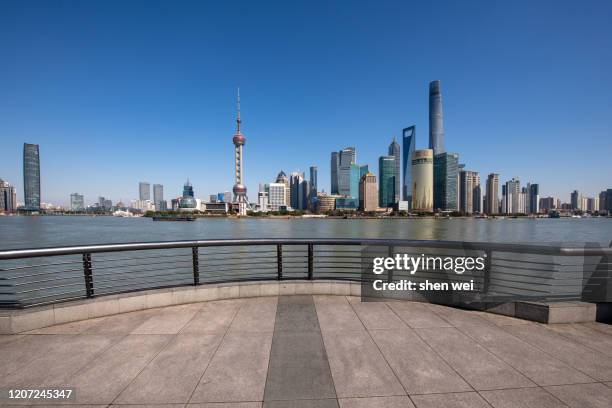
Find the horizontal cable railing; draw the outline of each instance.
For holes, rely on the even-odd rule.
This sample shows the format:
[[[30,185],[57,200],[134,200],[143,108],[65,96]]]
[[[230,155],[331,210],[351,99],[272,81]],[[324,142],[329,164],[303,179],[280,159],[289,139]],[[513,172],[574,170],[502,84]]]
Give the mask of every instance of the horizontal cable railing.
[[[408,253],[416,255],[450,258],[483,256],[487,261],[484,270],[456,274],[440,268],[420,270],[415,275],[403,270],[391,270],[380,276],[387,282],[410,280],[417,283],[430,282],[473,282],[479,300],[492,302],[518,298],[554,300],[559,299],[579,300],[589,298],[609,301],[610,294],[604,289],[611,285],[610,272],[612,249],[591,244],[571,247],[566,246],[385,239],[235,239],[231,240],[202,240],[95,245],[0,251],[0,308],[18,308],[134,291],[213,283],[276,280],[337,280],[365,282],[364,274],[371,273],[371,258]]]

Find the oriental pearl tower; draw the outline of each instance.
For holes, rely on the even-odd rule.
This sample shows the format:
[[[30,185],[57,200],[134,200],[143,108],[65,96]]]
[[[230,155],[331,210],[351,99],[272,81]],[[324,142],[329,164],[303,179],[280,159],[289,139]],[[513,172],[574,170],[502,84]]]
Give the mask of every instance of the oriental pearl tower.
[[[243,182],[243,147],[246,141],[245,136],[241,133],[240,102],[240,93],[238,88],[237,103],[237,128],[236,133],[233,138],[233,143],[235,147],[235,184],[233,187],[234,201],[238,206],[238,215],[246,215],[247,211],[250,207],[246,193],[247,193],[247,189]]]

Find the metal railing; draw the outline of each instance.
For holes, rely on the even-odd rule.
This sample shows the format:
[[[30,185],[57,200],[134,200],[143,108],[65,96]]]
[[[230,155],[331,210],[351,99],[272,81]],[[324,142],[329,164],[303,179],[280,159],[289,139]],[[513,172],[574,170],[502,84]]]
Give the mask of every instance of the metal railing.
[[[479,293],[488,295],[489,299],[522,296],[535,298],[580,300],[597,292],[600,300],[609,301],[610,271],[612,248],[603,248],[595,244],[573,247],[568,246],[381,239],[230,239],[133,243],[12,250],[0,251],[0,308],[18,308],[135,291],[211,283],[269,280],[324,279],[362,281],[373,252],[389,256],[401,253],[434,254],[438,256],[486,256],[486,268],[478,273],[455,275],[436,270],[420,272],[416,280],[447,281],[473,279]],[[404,279],[410,276],[401,271],[389,271],[387,281]]]

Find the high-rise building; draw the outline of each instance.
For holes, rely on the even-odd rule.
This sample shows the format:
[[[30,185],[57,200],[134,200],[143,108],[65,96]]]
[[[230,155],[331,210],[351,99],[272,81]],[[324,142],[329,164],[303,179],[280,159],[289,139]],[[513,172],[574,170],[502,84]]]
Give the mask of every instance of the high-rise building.
[[[573,210],[580,210],[581,208],[581,196],[577,190],[574,190],[571,194],[571,206]]]
[[[340,195],[357,197],[355,195],[351,195],[351,183],[355,184],[355,180],[351,180],[351,175],[355,173],[352,167],[356,162],[356,151],[354,147],[347,147],[339,152],[338,183],[338,194]],[[357,193],[355,193],[355,189],[353,189],[353,194],[357,194],[358,194],[358,186],[357,189]],[[357,179],[357,187],[358,185],[359,179]]]
[[[16,192],[15,187],[11,185],[7,182],[0,179],[0,212],[5,212],[10,213],[15,211],[17,206],[16,196]]]
[[[539,199],[539,206],[540,210],[545,211],[549,211],[558,208],[557,204],[557,200],[553,197],[544,197]]]
[[[499,213],[499,174],[493,173],[488,175],[486,185],[486,196],[484,212],[489,215],[494,215]]]
[[[74,193],[70,195],[70,207],[71,211],[83,211],[85,208],[84,200],[84,196],[80,194],[76,193]]]
[[[459,173],[459,211],[465,214],[477,213],[481,212],[481,203],[482,199],[481,194],[480,180],[479,173],[463,169]]]
[[[366,174],[369,173],[369,165],[365,164],[367,165],[361,165],[360,167],[360,171],[359,178],[361,181],[361,177]]]
[[[331,153],[331,194],[338,194],[338,183],[340,160],[340,153],[335,151]]]
[[[305,178],[304,173],[300,172],[293,172],[290,176],[291,198],[291,207],[295,210],[306,210],[308,205],[308,199],[309,183]]]
[[[412,196],[412,209],[418,211],[433,212],[433,206],[433,149],[425,149],[423,150],[415,150],[412,160],[412,177],[413,181]]]
[[[267,212],[269,209],[269,197],[268,192],[264,191],[259,191],[258,194],[258,203],[259,211],[263,212]]]
[[[434,156],[434,209],[444,211],[456,211],[458,204],[458,154],[445,152]]]
[[[539,205],[540,201],[539,190],[539,184],[533,184],[527,183],[527,193],[528,195],[526,209],[528,214],[539,214]]]
[[[24,143],[23,158],[24,191],[24,210],[33,210],[35,211],[40,209],[41,201],[40,168],[39,145]]]
[[[150,183],[146,182],[139,182],[139,200],[143,201],[152,199],[151,198],[151,194]]]
[[[317,212],[323,214],[335,210],[336,199],[340,197],[336,195],[329,195],[324,193],[320,193],[318,197],[317,205],[316,210]]]
[[[443,121],[442,96],[441,95],[441,84],[439,80],[430,82],[429,87],[429,148],[434,150],[434,155],[445,152],[445,140]]]
[[[164,202],[163,195],[163,185],[159,184],[154,184],[153,187],[153,201],[155,208],[156,211],[163,211],[163,200]]]
[[[521,207],[520,203],[521,199],[520,197],[521,195],[520,180],[513,178],[511,180],[506,182],[502,187],[502,213],[509,214],[515,214],[520,213]]]
[[[394,202],[397,203],[400,201],[400,173],[401,155],[400,150],[401,152],[400,145],[396,141],[395,136],[388,148],[388,155],[395,157],[395,187]]]
[[[609,214],[612,213],[612,188],[611,190],[610,188],[606,190],[606,199],[605,197],[606,206],[605,208],[606,210]]]
[[[290,183],[289,179],[284,172],[284,171],[281,170],[277,176],[276,181],[276,183],[283,183],[285,186],[285,203],[284,205],[290,206],[291,204],[291,192]]]
[[[243,151],[246,140],[245,136],[241,133],[240,102],[240,93],[238,88],[237,101],[237,129],[233,139],[235,158],[235,184],[233,188],[234,200],[238,207],[238,215],[246,215],[247,211],[250,207],[247,196],[247,189],[244,183],[244,170]]]
[[[410,207],[412,203],[412,158],[415,148],[415,126],[409,126],[411,127],[404,128],[402,132],[402,177],[402,194],[403,200],[408,202]]]
[[[218,201],[218,195],[214,194],[210,194],[212,195],[209,195],[209,203],[217,203]]]
[[[370,173],[365,173],[361,178],[360,182],[359,205],[359,209],[363,211],[376,211],[378,207],[378,200],[379,202],[377,183],[375,174]]]
[[[379,195],[379,206],[382,208],[390,208],[394,206],[395,202],[395,156],[381,156],[379,159],[379,187],[378,191]]]
[[[309,170],[310,170],[310,181],[309,202],[311,207],[313,207],[313,205],[316,201],[316,199],[318,191],[318,167],[316,166],[311,166]]]
[[[270,211],[279,211],[280,207],[285,207],[288,205],[286,201],[286,192],[285,194],[286,187],[284,183],[270,183],[268,190],[268,206]]]

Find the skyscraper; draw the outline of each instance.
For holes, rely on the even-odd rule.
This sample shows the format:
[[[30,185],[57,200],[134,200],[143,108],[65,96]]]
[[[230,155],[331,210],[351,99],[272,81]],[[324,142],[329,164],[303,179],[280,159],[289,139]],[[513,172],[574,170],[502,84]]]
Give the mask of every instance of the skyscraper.
[[[290,176],[291,200],[291,207],[295,210],[303,210],[307,209],[308,201],[307,202],[308,197],[309,183],[305,178],[304,173],[300,172],[293,172]]]
[[[502,189],[502,212],[508,214],[514,214],[519,213],[521,209],[520,202],[520,196],[521,192],[520,185],[520,180],[513,178],[511,180],[506,182]]]
[[[150,193],[151,195],[150,188],[150,184],[147,182],[139,182],[139,200],[143,201],[146,200],[150,200],[151,198]]]
[[[276,181],[276,183],[281,183],[285,185],[285,203],[284,205],[290,206],[291,204],[291,191],[290,184],[289,180],[284,172],[284,171],[281,170],[277,176]]]
[[[40,172],[40,168],[39,145],[24,143],[23,160],[24,188],[24,198],[25,210],[33,210],[35,211],[40,209],[41,197]]]
[[[379,195],[379,206],[382,208],[390,208],[394,206],[395,202],[395,156],[381,156],[379,159],[379,187],[378,191]]]
[[[461,169],[459,173],[459,211],[465,214],[480,213],[481,209],[482,198],[480,182],[480,177],[478,172]]]
[[[416,150],[413,155],[412,162],[412,175],[413,179],[412,198],[412,209],[419,211],[433,212],[433,150],[429,149],[425,149],[423,150]]]
[[[499,174],[492,173],[488,175],[486,185],[486,195],[485,212],[490,215],[494,215],[499,213]]]
[[[268,204],[270,211],[278,211],[281,206],[288,206],[286,199],[286,186],[284,183],[280,183],[270,183],[268,191]]]
[[[331,153],[331,194],[338,194],[338,176],[340,160],[339,159],[339,152],[335,151]]]
[[[164,202],[163,195],[163,185],[159,184],[154,184],[153,187],[153,201],[155,208],[156,211],[163,211],[164,209],[163,200]]]
[[[412,203],[412,158],[415,148],[415,126],[409,126],[411,127],[404,128],[402,134],[402,178],[403,182],[402,189],[402,196],[404,201],[408,201],[410,207]]]
[[[310,182],[309,203],[310,203],[312,208],[314,208],[313,204],[316,202],[316,199],[318,191],[318,167],[316,166],[311,166],[309,170],[310,170]]]
[[[84,200],[84,196],[80,194],[76,193],[74,193],[70,195],[70,207],[71,211],[82,211],[85,209]]]
[[[458,204],[458,154],[454,153],[441,153],[434,156],[434,209],[445,211],[456,211]]]
[[[528,200],[528,204],[529,204],[527,209],[529,214],[539,214],[539,203],[540,199],[539,194],[539,184],[529,184],[528,182],[527,186]]]
[[[443,114],[441,91],[441,85],[439,80],[430,82],[429,89],[429,148],[434,150],[434,155],[445,152],[444,143],[445,142],[444,137]]]
[[[238,206],[238,215],[246,215],[247,211],[250,207],[247,196],[247,189],[243,182],[244,180],[244,173],[243,150],[246,140],[245,136],[241,133],[240,102],[240,93],[238,88],[237,101],[237,129],[233,139],[235,158],[235,184],[233,188],[234,197],[234,201]]]
[[[362,176],[360,181],[359,206],[360,210],[365,211],[376,211],[378,207],[378,200],[379,202],[377,183],[375,175],[371,173],[367,173]]]
[[[338,178],[338,194],[357,198],[358,191],[358,187],[356,192],[353,188],[353,195],[351,195],[351,183],[355,184],[355,180],[351,180],[352,171],[351,166],[356,163],[356,149],[353,147],[347,147],[339,152],[338,157],[339,157]],[[356,185],[358,186],[359,180],[357,178]]]
[[[0,179],[0,212],[6,212],[10,213],[15,211],[17,206],[16,198],[16,194],[15,187],[11,185],[7,182]]]
[[[574,190],[571,194],[571,206],[573,210],[580,210],[581,208],[581,197],[578,191],[576,190]]]
[[[400,201],[400,166],[401,160],[400,145],[396,141],[395,136],[389,146],[388,151],[388,156],[395,156],[395,187],[394,202],[397,203]]]

